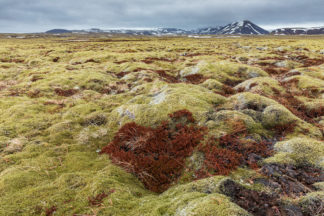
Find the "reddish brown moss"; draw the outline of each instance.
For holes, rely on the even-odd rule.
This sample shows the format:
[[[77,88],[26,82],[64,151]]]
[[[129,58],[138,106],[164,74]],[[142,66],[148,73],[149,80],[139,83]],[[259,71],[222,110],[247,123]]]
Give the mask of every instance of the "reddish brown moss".
[[[258,86],[258,83],[253,83],[250,85],[250,89],[256,86]]]
[[[136,175],[144,184],[147,188],[155,192],[162,192],[168,188],[171,183],[179,177],[184,166],[184,162],[185,158],[191,155],[195,147],[199,144],[205,133],[205,129],[194,125],[194,120],[191,113],[186,110],[181,110],[170,115],[171,120],[161,123],[160,127],[154,128],[141,126],[134,123],[125,124],[118,132],[115,136],[113,141],[107,146],[102,149],[101,153],[105,153],[110,155],[112,162],[122,167],[128,171]]]
[[[207,78],[206,78],[201,74],[191,74],[193,75],[188,75],[184,77],[186,81],[187,82],[193,84],[199,84],[204,82]]]
[[[289,92],[285,93],[281,93],[277,91],[276,91],[274,96],[270,97],[273,99],[284,106],[295,115],[303,120],[313,124],[315,123],[313,119],[322,116],[324,113],[324,106],[316,107],[318,108],[308,109],[303,103],[303,102],[296,98],[293,93]]]
[[[143,63],[150,64],[156,61],[163,61],[167,62],[172,63],[176,61],[176,59],[159,58],[146,57],[148,58],[146,58],[143,60],[142,61]]]
[[[121,78],[130,73],[128,72],[121,72],[116,74],[117,78]]]
[[[187,110],[180,110],[178,111],[177,111],[171,114],[169,114],[169,117],[174,120],[178,120],[182,118],[186,118],[184,119],[191,123],[194,123],[195,121],[191,112]]]
[[[158,74],[162,80],[167,82],[170,83],[179,83],[179,82],[178,78],[175,77],[168,74],[167,74],[165,70],[154,70],[156,71],[152,71]]]
[[[286,124],[277,125],[272,127],[271,129],[274,133],[274,138],[276,138],[278,140],[282,140],[287,134],[292,133],[297,125],[296,121],[294,121],[294,122]]]
[[[100,206],[102,204],[103,200],[104,199],[110,195],[111,194],[115,192],[115,190],[111,190],[107,193],[103,192],[96,195],[97,196],[92,197],[88,197],[88,201],[90,205],[95,206]]]
[[[57,88],[54,90],[57,95],[61,96],[68,97],[72,96],[78,92],[78,90],[72,89],[65,90],[58,88]]]
[[[206,170],[212,171],[213,174],[222,175],[228,175],[230,171],[236,169],[241,163],[240,158],[243,156],[239,153],[226,149],[220,148],[215,146],[211,147],[209,146],[204,149],[202,149],[205,153],[205,160],[204,162]]]
[[[258,161],[262,158],[268,157],[272,155],[272,148],[273,144],[265,140],[258,142],[250,140],[242,140],[239,136],[243,137],[246,136],[247,131],[244,125],[240,123],[237,123],[237,127],[231,134],[225,135],[217,139],[210,138],[206,144],[199,147],[199,150],[204,153],[205,157],[204,165],[196,174],[197,179],[204,178],[211,175],[228,175],[231,171],[236,169],[239,165],[247,165],[253,168],[258,168]]]
[[[225,97],[228,97],[236,93],[235,89],[230,86],[226,85],[223,85],[222,87],[222,91],[214,91],[214,93],[219,94]],[[244,88],[239,88],[237,92],[244,91]]]
[[[52,216],[57,209],[57,207],[55,206],[51,206],[53,207],[47,208],[45,210],[45,215],[48,216]]]

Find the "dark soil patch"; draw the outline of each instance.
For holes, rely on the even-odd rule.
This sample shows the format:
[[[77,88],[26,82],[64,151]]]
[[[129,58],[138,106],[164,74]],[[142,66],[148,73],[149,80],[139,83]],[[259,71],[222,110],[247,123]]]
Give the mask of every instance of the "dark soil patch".
[[[54,62],[58,62],[60,59],[60,57],[55,57],[55,59],[54,57],[52,61]]]
[[[254,183],[262,184],[271,189],[272,193],[261,192],[248,189],[232,180],[228,180],[223,183],[221,187],[221,192],[231,198],[233,202],[234,202],[254,215],[259,216],[275,216],[273,215],[284,216],[322,215],[324,212],[324,207],[323,209],[324,202],[320,200],[313,200],[311,204],[303,205],[305,204],[289,204],[281,199],[283,197],[297,198],[315,190],[312,184],[323,181],[324,179],[324,175],[321,169],[308,166],[298,167],[291,165],[271,164],[267,164],[262,167],[261,172],[266,178],[255,178],[250,181]]]
[[[317,182],[324,181],[324,174],[321,169],[315,168],[310,166],[304,167],[297,167],[292,165],[270,164],[266,164],[261,168],[261,173],[267,176],[270,186],[276,185],[275,189],[279,189],[281,193],[291,197],[297,197],[313,191],[316,189],[311,185]]]
[[[303,216],[301,209],[297,206],[292,205],[288,206],[281,202],[278,194],[273,193],[269,194],[248,189],[242,186],[231,180],[226,180],[223,184],[221,188],[221,192],[226,195],[231,197],[232,201],[238,205],[254,215],[259,216],[281,216],[285,215],[296,216]]]

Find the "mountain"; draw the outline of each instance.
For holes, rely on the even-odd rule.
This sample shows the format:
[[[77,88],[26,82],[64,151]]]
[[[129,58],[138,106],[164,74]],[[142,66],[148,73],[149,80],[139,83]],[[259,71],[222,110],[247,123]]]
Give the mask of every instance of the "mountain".
[[[72,31],[64,29],[53,29],[48,31],[47,31],[44,33],[51,34],[61,34],[68,33],[72,33]]]
[[[277,29],[272,31],[271,34],[282,35],[311,35],[324,34],[324,27],[314,27],[312,28],[283,28]]]
[[[262,28],[247,20],[243,20],[245,21],[235,22],[231,23],[220,29],[217,33],[218,34],[222,34],[226,35],[231,34],[236,34],[255,35],[259,35],[268,34],[270,33],[266,30]]]
[[[189,34],[191,31],[175,28],[165,28],[145,29],[112,29],[104,30],[97,28],[90,28],[92,29],[80,30],[73,30],[70,32],[75,33],[81,34],[100,33],[119,34],[138,35],[176,35]]]
[[[219,27],[212,27],[202,28],[194,30],[192,30],[192,33],[197,34],[216,34],[220,31],[219,30],[223,28],[222,26],[217,26]]]
[[[62,29],[55,29],[45,32],[50,34],[73,33],[89,34],[90,33],[102,33],[117,34],[140,35],[153,35],[157,36],[162,35],[185,35],[194,34],[205,35],[222,34],[229,35],[234,34],[238,34],[257,35],[268,34],[269,32],[249,21],[245,20],[245,21],[231,23],[223,27],[220,26],[203,28],[192,30],[185,30],[177,28],[166,28],[144,29],[113,29],[103,30],[96,28],[85,30],[71,30],[73,31]]]
[[[191,32],[192,31],[189,31],[177,28],[159,28],[155,31],[159,34],[187,34]]]

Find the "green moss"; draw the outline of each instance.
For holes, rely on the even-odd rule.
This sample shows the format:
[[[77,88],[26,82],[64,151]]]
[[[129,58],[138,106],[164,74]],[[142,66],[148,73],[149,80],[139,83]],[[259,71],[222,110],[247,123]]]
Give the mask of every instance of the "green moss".
[[[301,197],[298,201],[298,203],[301,208],[303,212],[308,213],[314,214],[314,215],[318,216],[322,213],[317,211],[322,209],[321,208],[317,206],[321,206],[323,202],[324,198],[324,192],[322,191],[320,192],[314,192],[310,193],[305,196]]]
[[[281,105],[269,105],[271,106],[267,106],[262,113],[262,123],[265,127],[270,128],[279,125],[285,125],[290,124],[297,120],[297,117],[296,117],[287,109]]]
[[[205,76],[206,77],[211,78],[223,83],[226,81],[236,82],[243,81],[250,78],[268,76],[268,74],[264,71],[260,69],[255,67],[247,66],[226,61],[222,61],[214,63],[201,62],[196,66],[192,68],[188,68],[180,72],[181,75],[184,76],[192,74],[201,74]]]
[[[196,120],[200,122],[207,118],[206,112],[214,106],[224,102],[225,98],[219,95],[215,94],[204,88],[196,85],[180,84],[165,84],[161,85],[157,83],[154,87],[150,89],[147,95],[140,95],[135,97],[112,112],[109,120],[109,124],[114,124],[118,123],[118,126],[123,125],[127,122],[134,121],[140,125],[155,125],[166,119],[169,113],[172,113],[178,110],[187,109],[192,112]]]
[[[285,79],[285,80],[283,81],[288,82],[293,79],[296,80],[298,80],[298,84],[297,85],[298,89],[303,90],[315,90],[317,89],[319,91],[324,90],[324,82],[322,79],[318,79],[310,76],[304,75],[299,75],[297,76],[293,76]]]
[[[236,127],[235,129],[235,124],[229,124],[229,122],[243,122],[245,126],[249,133],[255,133],[264,134],[264,129],[263,129],[261,124],[257,122],[251,117],[248,115],[238,111],[226,110],[223,110],[209,114],[209,119],[206,123],[206,125],[210,131],[210,135],[211,134],[215,136],[233,132],[234,131],[238,129]]]
[[[276,93],[273,92],[273,88],[274,88],[280,92],[284,92],[284,88],[280,86],[278,81],[272,78],[268,77],[255,77],[257,78],[252,78],[245,81],[234,87],[236,88],[233,89],[238,90],[242,90],[254,93],[261,94],[268,96],[272,96]]]
[[[308,164],[324,168],[324,143],[320,141],[304,137],[299,137],[297,138],[289,139],[289,140],[276,143],[275,145],[275,149],[277,153],[272,157],[265,161],[269,162],[290,163],[298,165],[303,165]]]
[[[222,87],[225,86],[220,82],[214,79],[207,79],[206,81],[201,84],[200,85],[210,90],[213,90],[222,91]]]

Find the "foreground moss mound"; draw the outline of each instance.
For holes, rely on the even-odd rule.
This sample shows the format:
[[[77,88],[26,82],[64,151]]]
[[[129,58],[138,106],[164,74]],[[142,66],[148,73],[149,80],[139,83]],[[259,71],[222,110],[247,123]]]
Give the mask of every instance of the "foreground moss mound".
[[[0,215],[182,215],[265,215],[264,210],[273,214],[290,215],[322,215],[324,184],[323,168],[324,148],[323,144],[324,108],[324,62],[322,37],[270,37],[214,38],[198,39],[192,38],[110,37],[106,35],[72,35],[34,38],[18,39],[0,36]],[[145,175],[140,176],[131,170],[132,166],[116,162],[115,157],[100,153],[109,143],[122,144],[136,150],[132,143],[151,145],[142,138],[157,138],[150,133],[171,119],[168,115],[180,110],[187,110],[195,121],[179,122],[169,125],[169,133],[163,143],[185,144],[188,140],[195,141],[186,147],[177,172],[167,172],[166,177],[171,179],[162,190],[152,190],[144,180]],[[120,130],[131,124],[137,127],[128,127],[133,135],[117,143],[115,138]],[[139,128],[146,133],[139,136]],[[188,133],[178,134],[186,128]]]

